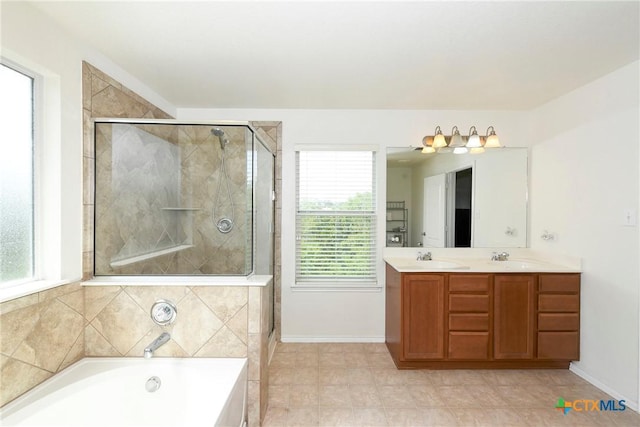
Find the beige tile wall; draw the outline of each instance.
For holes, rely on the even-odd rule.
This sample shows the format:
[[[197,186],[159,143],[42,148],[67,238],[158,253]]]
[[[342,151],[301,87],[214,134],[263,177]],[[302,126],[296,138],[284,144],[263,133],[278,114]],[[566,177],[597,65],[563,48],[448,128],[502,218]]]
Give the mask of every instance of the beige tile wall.
[[[19,298],[0,304],[0,406],[2,406],[83,357],[84,353],[84,304],[83,289],[78,282]]]
[[[165,328],[172,333],[173,340],[157,351],[157,356],[200,357],[249,357],[249,425],[258,426],[266,413],[268,382],[267,366],[269,295],[275,286],[275,325],[278,340],[280,327],[280,295],[281,159],[281,122],[252,122],[263,139],[276,154],[276,212],[274,281],[268,287],[203,287],[195,286],[173,287],[109,286],[83,287],[76,283],[29,295],[0,304],[0,407],[85,356],[141,356],[144,347],[163,330],[151,322],[148,312],[153,301],[158,298],[170,299],[177,303],[179,317],[175,324]],[[83,62],[84,177],[83,278],[90,279],[93,273],[94,158],[92,117],[172,118],[87,62]]]

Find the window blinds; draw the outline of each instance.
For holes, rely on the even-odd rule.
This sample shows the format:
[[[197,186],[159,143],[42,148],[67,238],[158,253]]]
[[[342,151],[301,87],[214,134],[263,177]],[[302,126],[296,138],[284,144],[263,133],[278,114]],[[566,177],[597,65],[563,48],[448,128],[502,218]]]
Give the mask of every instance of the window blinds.
[[[297,172],[296,258],[296,284],[331,284],[346,282],[356,285],[376,284],[376,240],[375,153],[370,151],[298,151],[296,160]]]

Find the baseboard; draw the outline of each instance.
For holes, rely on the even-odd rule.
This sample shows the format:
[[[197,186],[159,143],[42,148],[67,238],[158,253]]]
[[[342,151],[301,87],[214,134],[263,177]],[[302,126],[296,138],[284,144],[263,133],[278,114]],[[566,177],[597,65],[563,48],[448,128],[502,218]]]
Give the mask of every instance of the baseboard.
[[[639,406],[638,401],[634,401],[629,399],[598,380],[585,372],[581,369],[575,366],[575,364],[571,363],[569,369],[569,370],[590,383],[604,392],[610,395],[617,400],[625,400],[625,405],[636,412],[639,412]]]
[[[385,343],[385,337],[343,337],[345,336],[337,337],[319,337],[297,336],[281,336],[281,341],[285,343]]]

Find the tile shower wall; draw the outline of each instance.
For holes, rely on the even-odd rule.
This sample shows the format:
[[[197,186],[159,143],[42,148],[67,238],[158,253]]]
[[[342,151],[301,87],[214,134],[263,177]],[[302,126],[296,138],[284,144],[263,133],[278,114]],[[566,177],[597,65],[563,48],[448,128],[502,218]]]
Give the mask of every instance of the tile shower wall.
[[[179,143],[182,151],[181,196],[182,206],[197,208],[192,214],[182,214],[185,220],[187,215],[192,215],[192,248],[177,253],[176,259],[178,271],[185,274],[213,274],[244,275],[251,271],[251,244],[251,216],[247,214],[251,206],[251,177],[247,170],[247,138],[251,133],[246,127],[222,127],[229,141],[224,150],[226,171],[229,178],[228,183],[222,171],[222,151],[217,137],[211,134],[212,126],[180,126]],[[220,233],[214,224],[224,217],[233,218],[234,226],[229,233]],[[233,201],[232,205],[227,192],[227,184]]]
[[[108,274],[117,271],[116,263],[125,263],[132,258],[178,245],[186,240],[186,233],[180,226],[177,216],[163,209],[180,205],[180,176],[179,171],[180,155],[178,146],[171,142],[171,137],[164,139],[129,124],[100,125],[96,125],[96,198],[95,202],[96,222],[95,239],[100,251],[96,251],[96,271]],[[136,263],[137,273],[153,274],[144,263]]]
[[[228,183],[222,171],[222,151],[217,137],[211,133],[212,126],[194,125],[159,125],[112,123],[97,123],[96,128],[96,188],[95,197],[96,231],[95,271],[97,275],[178,274],[214,274],[243,275],[251,270],[251,219],[246,207],[251,205],[250,175],[247,169],[247,139],[252,135],[248,129],[240,126],[224,128],[229,141],[224,151]],[[230,233],[220,233],[214,224],[223,217],[233,218],[234,226]],[[140,261],[140,255],[148,258]]]

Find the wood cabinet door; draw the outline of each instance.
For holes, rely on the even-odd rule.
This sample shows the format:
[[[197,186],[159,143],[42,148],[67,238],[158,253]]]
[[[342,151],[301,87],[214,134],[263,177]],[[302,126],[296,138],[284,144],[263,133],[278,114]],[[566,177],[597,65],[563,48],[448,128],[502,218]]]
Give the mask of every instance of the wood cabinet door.
[[[423,360],[442,359],[444,355],[444,308],[445,282],[444,275],[430,274],[404,274],[402,295],[403,305],[403,354],[405,360]]]
[[[535,275],[504,275],[496,274],[494,280],[494,359],[533,359],[534,336],[535,332],[534,324],[535,320],[534,306],[535,290]]]

